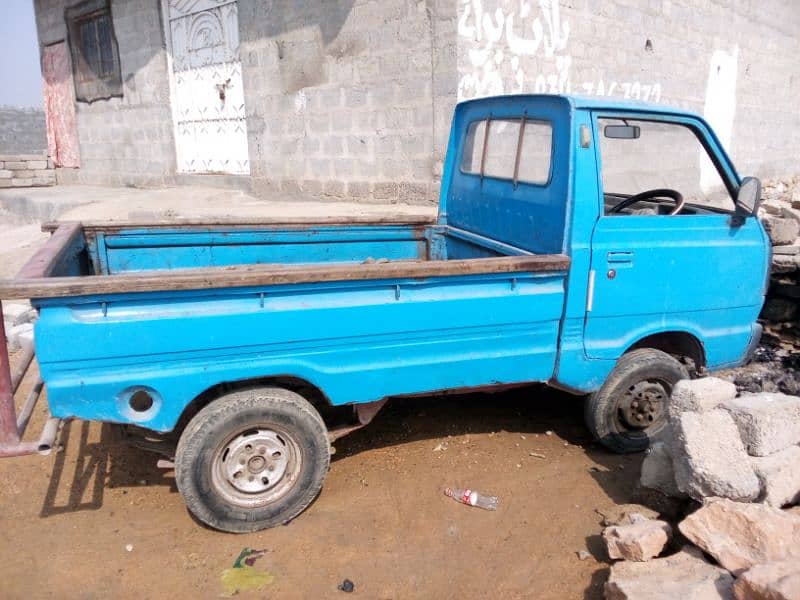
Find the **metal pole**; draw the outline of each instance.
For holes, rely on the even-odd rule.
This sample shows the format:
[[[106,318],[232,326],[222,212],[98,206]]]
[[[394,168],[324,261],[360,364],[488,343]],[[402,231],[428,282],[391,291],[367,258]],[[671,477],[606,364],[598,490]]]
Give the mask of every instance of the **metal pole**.
[[[0,302],[0,446],[7,446],[19,444],[20,438],[17,427],[14,397],[5,329],[3,317],[2,302]]]

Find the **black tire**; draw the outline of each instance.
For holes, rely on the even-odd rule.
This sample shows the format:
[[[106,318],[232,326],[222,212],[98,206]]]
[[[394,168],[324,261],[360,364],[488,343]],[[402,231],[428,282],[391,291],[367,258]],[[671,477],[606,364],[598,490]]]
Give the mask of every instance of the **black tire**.
[[[202,522],[218,530],[236,533],[251,532],[287,523],[303,511],[320,492],[330,464],[330,446],[325,425],[317,411],[304,398],[293,392],[278,388],[260,388],[235,392],[217,399],[193,417],[180,437],[175,456],[175,470],[177,486],[190,512]]]
[[[601,388],[587,399],[585,405],[585,418],[587,426],[598,441],[611,450],[618,453],[640,452],[646,449],[663,434],[667,418],[667,406],[673,387],[679,380],[689,378],[688,371],[677,359],[661,351],[653,349],[636,349],[622,356]],[[661,405],[657,411],[651,410],[657,405]]]

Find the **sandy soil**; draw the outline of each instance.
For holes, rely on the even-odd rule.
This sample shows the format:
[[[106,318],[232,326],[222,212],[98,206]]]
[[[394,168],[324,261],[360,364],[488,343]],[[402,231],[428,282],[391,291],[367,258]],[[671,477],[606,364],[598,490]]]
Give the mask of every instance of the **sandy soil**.
[[[156,456],[123,443],[112,427],[76,421],[65,426],[60,440],[65,449],[48,457],[33,456],[0,461],[0,573],[5,598],[58,597],[220,597],[220,577],[244,547],[268,551],[254,566],[276,576],[261,592],[245,592],[243,597],[322,598],[342,596],[336,587],[346,577],[356,583],[355,595],[368,598],[470,597],[601,598],[608,564],[600,537],[600,509],[628,500],[642,457],[612,455],[593,444],[582,424],[580,400],[537,387],[502,393],[394,401],[367,428],[338,441],[331,470],[320,497],[288,526],[246,535],[223,534],[203,527],[188,514],[175,487],[172,473],[156,468]],[[488,512],[458,504],[441,492],[447,486],[467,486],[501,497],[498,512]],[[581,562],[576,553],[585,548],[593,556]]]

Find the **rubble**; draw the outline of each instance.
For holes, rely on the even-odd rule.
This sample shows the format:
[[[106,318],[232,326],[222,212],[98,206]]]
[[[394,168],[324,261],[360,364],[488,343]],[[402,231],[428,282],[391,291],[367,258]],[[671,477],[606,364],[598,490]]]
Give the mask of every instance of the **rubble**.
[[[794,557],[795,561],[800,561],[800,517],[785,511],[761,504],[735,502],[727,499],[714,499],[679,523],[679,529],[684,536],[716,560],[724,568],[736,575],[758,564]]]
[[[762,491],[760,501],[771,506],[779,507],[800,502],[800,446],[793,446],[765,457],[756,457],[751,459],[752,468],[760,480]]]
[[[638,513],[632,513],[629,518],[629,523],[607,527],[602,533],[610,559],[622,559],[643,562],[659,555],[663,550],[671,536],[671,526],[664,521],[649,519]]]
[[[800,600],[800,565],[796,559],[785,560],[767,563],[755,566],[741,574],[733,586],[734,595],[737,600]]]
[[[696,600],[727,598],[732,598],[733,577],[726,570],[711,564],[704,559],[701,552],[695,548],[688,547],[671,556],[655,559],[645,563],[639,562],[619,562],[611,566],[609,578],[605,585],[605,599],[610,600],[672,600],[680,598]]]
[[[748,455],[739,437],[737,427],[729,412],[721,409],[714,409],[704,413],[683,412],[676,418],[671,420],[669,429],[672,435],[670,447],[675,473],[676,483],[679,490],[698,500],[708,497],[722,497],[745,501],[757,499],[760,491],[760,484],[749,463]]]
[[[793,244],[800,233],[800,222],[792,218],[788,218],[784,216],[771,216],[762,218],[762,222],[768,234],[773,245],[777,246],[784,245]]]
[[[741,439],[751,456],[766,456],[800,443],[800,397],[777,393],[762,393],[760,394],[745,394],[727,402],[722,406],[730,413],[738,428]]]

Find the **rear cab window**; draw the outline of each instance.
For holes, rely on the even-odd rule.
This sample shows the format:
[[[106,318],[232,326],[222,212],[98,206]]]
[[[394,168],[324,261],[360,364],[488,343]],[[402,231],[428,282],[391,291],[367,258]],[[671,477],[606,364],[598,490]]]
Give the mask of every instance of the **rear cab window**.
[[[468,128],[461,163],[461,173],[510,181],[515,184],[522,183],[544,186],[548,184],[551,177],[553,132],[552,126],[549,122],[524,118],[517,119],[488,119],[471,122]]]

